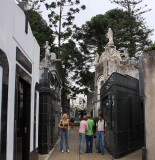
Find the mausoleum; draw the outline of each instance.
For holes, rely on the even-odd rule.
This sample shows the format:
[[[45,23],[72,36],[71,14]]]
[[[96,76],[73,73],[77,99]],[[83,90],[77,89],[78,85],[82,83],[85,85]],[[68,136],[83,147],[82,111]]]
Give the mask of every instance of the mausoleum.
[[[32,31],[28,22],[27,14],[27,7],[26,2],[19,2],[18,4],[13,0],[1,0],[0,3],[0,160],[11,160],[15,159],[26,160],[37,160],[38,136],[38,114],[39,94],[37,88],[39,80],[39,68],[40,48],[35,38],[32,33]]]
[[[94,116],[97,116],[100,111],[100,91],[101,87],[107,80],[111,75],[114,71],[115,72],[125,75],[128,75],[137,79],[139,79],[139,71],[138,71],[136,59],[134,57],[130,58],[128,54],[128,49],[126,48],[122,48],[119,50],[117,50],[115,44],[114,46],[113,37],[113,32],[110,27],[107,34],[107,37],[109,40],[108,44],[105,46],[105,50],[100,57],[98,53],[96,53],[95,62],[95,86],[94,105]]]

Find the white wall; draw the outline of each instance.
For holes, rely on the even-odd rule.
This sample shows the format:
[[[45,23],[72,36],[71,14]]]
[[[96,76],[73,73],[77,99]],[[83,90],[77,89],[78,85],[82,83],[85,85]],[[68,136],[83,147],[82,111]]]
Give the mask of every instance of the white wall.
[[[33,64],[36,64],[34,65],[33,66],[33,73],[32,84],[31,89],[32,93],[31,91],[32,96],[31,103],[31,131],[30,135],[31,133],[30,142],[30,151],[34,150],[33,149],[33,145],[34,139],[32,138],[37,138],[36,139],[36,146],[38,146],[38,132],[36,132],[36,135],[35,137],[33,136],[34,134],[34,128],[33,130],[34,122],[34,100],[35,94],[34,96],[35,86],[36,82],[39,82],[39,63],[37,63],[41,60],[39,58],[41,57],[34,53],[39,53],[40,51],[40,49],[35,39],[34,38],[34,43],[35,45],[33,47]],[[36,131],[38,130],[38,122],[39,116],[38,118],[39,110],[39,95],[37,92],[37,99],[36,103],[37,103],[36,113],[37,117],[36,118]]]
[[[39,57],[40,49],[38,44],[36,40],[33,36],[29,25],[28,28],[28,34],[25,33],[25,15],[22,10],[18,7],[14,0],[0,0],[0,48],[6,53],[9,63],[9,79],[8,100],[9,98],[8,105],[8,114],[7,135],[7,160],[13,160],[13,152],[14,130],[14,102],[15,86],[16,64],[16,47],[18,46],[20,50],[24,53],[27,58],[32,64],[32,69],[34,74],[30,75],[32,77],[32,81],[31,94],[32,92],[31,101],[31,132],[31,136],[30,151],[34,150],[33,149],[33,133],[34,107],[34,91],[35,83],[39,81]],[[37,138],[38,134],[37,136],[36,134],[36,140]],[[38,112],[38,107],[37,110]],[[37,119],[38,121],[38,116]]]
[[[34,47],[36,42],[34,37],[33,36],[32,32],[30,28],[30,26],[28,26],[28,34],[25,33],[25,15],[23,11],[14,3],[14,8],[13,25],[13,31],[12,35],[14,39],[17,43],[21,43],[19,45],[21,46],[22,50],[26,55],[31,62],[33,62],[34,58],[33,55]],[[36,57],[38,56],[37,54]]]
[[[82,109],[86,108],[87,104],[87,96],[83,94],[79,93],[81,94],[76,95],[76,100],[75,98],[72,102],[71,100],[70,103],[71,107],[73,104],[73,109],[74,107],[78,107]],[[84,101],[85,99],[85,103],[79,104],[79,101],[83,99]]]
[[[146,53],[143,55],[144,73],[144,85],[145,103],[145,127],[146,141],[147,159],[148,160],[154,160],[155,158],[155,97],[154,99],[155,95],[155,51],[150,52]]]
[[[96,85],[97,87],[96,91],[97,93],[96,98],[97,98],[95,103],[94,112],[94,117],[97,117],[99,113],[99,110],[101,106],[100,105],[100,96],[101,82],[104,81],[105,83],[105,75],[101,75],[97,80]]]
[[[12,53],[15,53],[15,49],[13,45],[12,35],[13,25],[13,8],[14,2],[11,0],[1,0],[0,3],[0,48],[6,53],[9,63],[9,73],[10,71],[9,78],[9,86],[11,86],[8,90],[8,100],[9,98],[8,105],[8,121],[9,123],[7,125],[7,160],[12,160],[13,158],[13,149],[14,123],[14,106],[11,104],[14,104],[14,97],[15,89],[13,84],[15,84],[15,54]]]

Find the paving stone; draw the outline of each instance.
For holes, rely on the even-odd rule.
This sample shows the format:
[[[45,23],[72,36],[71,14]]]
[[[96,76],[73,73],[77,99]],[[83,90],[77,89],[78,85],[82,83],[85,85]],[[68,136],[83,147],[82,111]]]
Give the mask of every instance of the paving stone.
[[[49,160],[114,160],[109,153],[106,150],[104,155],[98,154],[95,148],[95,140],[94,143],[93,153],[87,153],[79,154],[78,151],[78,134],[76,130],[76,128],[73,129],[72,128],[69,134],[69,139],[70,153],[65,152],[63,153],[60,152],[60,143],[57,144],[54,150],[51,155]],[[141,160],[141,150],[138,150],[119,159],[116,160]],[[84,151],[85,151],[86,144],[84,144],[83,152]],[[43,157],[40,156],[39,160],[44,160]]]

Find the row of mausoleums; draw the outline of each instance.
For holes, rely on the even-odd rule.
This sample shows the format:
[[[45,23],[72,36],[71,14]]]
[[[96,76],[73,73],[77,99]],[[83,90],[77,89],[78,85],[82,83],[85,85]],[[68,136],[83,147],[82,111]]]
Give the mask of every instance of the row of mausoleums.
[[[40,68],[40,48],[34,36],[33,35],[24,10],[26,6],[26,2],[15,3],[14,0],[1,0],[0,3],[0,160],[38,160],[38,152],[42,154],[48,153],[52,148],[58,137],[58,129],[57,124],[60,118],[60,115],[62,111],[61,106],[61,94],[62,78],[60,72],[62,71],[61,66],[61,60],[51,60],[50,68],[48,65]]]
[[[108,32],[110,37],[108,43],[105,47],[105,50],[100,57],[97,53],[95,59],[95,90],[93,98],[93,105],[89,104],[88,112],[93,111],[93,115],[96,116],[100,113],[102,113],[107,124],[105,139],[105,147],[114,158],[118,158],[135,150],[143,147],[142,158],[144,160],[150,160],[154,159],[155,140],[154,135],[155,135],[154,128],[154,119],[155,111],[154,107],[155,103],[154,96],[155,79],[154,81],[155,73],[154,67],[155,63],[155,52],[151,51],[147,53],[143,53],[137,61],[134,57],[130,58],[128,55],[128,50],[124,48],[118,51],[115,46],[113,40],[113,33],[110,27]],[[91,99],[91,96],[89,95],[88,99]]]
[[[141,156],[142,160],[153,160],[155,156],[155,126],[154,122],[155,110],[155,101],[154,97],[155,93],[155,51],[154,50],[143,53],[139,60],[138,66],[139,70],[139,80],[132,77],[128,75],[124,75],[114,72],[107,80],[103,86],[102,84],[100,95],[100,100],[101,104],[100,108],[107,123],[107,129],[105,139],[105,146],[109,152],[114,158],[118,158],[124,155],[141,148],[142,150]]]

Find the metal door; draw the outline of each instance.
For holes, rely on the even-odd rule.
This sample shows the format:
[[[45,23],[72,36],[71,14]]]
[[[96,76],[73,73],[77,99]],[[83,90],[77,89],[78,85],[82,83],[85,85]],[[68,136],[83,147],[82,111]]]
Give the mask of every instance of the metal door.
[[[15,145],[15,159],[18,160],[29,160],[30,134],[30,99],[31,95],[30,88],[32,86],[21,78],[20,77],[17,81],[16,92],[16,102],[15,119],[15,128],[16,132]]]

